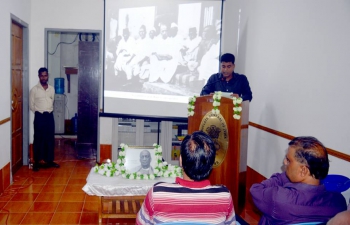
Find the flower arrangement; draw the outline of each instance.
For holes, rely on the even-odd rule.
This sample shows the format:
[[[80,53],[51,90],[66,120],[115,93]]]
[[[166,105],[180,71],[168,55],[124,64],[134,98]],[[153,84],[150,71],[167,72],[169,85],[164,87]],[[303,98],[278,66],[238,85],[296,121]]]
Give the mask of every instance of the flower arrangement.
[[[194,114],[194,110],[195,106],[194,105],[196,101],[196,96],[194,96],[192,97],[189,98],[188,108],[187,106],[188,110],[188,116],[193,116]]]
[[[240,113],[241,115],[242,108],[240,104],[241,104],[243,100],[241,100],[243,99],[239,97],[237,98],[238,97],[233,97],[233,106],[234,104],[233,111],[234,111],[233,118],[239,120],[241,117]]]
[[[234,97],[232,98],[234,107],[233,108],[233,118],[239,120],[241,117],[241,113],[242,109],[241,104],[243,100],[239,97]],[[213,106],[212,113],[216,114],[220,114],[219,105],[220,107],[221,102],[222,92],[220,91],[218,91],[213,94]],[[195,105],[194,107],[196,100],[196,96],[194,96],[189,98],[188,109],[188,115],[189,117],[194,115],[194,111]]]
[[[94,169],[95,172],[105,176],[110,177],[121,175],[122,177],[127,179],[144,180],[153,180],[156,176],[163,177],[173,177],[182,176],[182,170],[179,166],[175,166],[162,161],[162,148],[160,145],[154,144],[153,145],[155,152],[156,157],[155,159],[157,163],[154,169],[154,174],[142,174],[139,172],[132,173],[128,173],[124,165],[125,163],[125,151],[129,146],[123,143],[120,145],[121,149],[116,163],[108,161],[104,164],[95,166]]]
[[[213,96],[213,107],[212,112],[215,114],[220,114],[220,112],[219,108],[222,95],[222,92],[220,91],[218,91],[214,93]]]

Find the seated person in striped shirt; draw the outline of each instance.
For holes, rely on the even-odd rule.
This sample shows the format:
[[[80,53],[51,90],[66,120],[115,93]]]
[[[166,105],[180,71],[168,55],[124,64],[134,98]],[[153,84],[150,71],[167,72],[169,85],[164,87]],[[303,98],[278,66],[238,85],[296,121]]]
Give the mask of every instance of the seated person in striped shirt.
[[[235,214],[231,195],[229,191],[225,186],[219,185],[211,185],[208,179],[210,173],[215,159],[216,152],[213,140],[205,133],[201,131],[197,131],[192,134],[185,137],[181,145],[180,159],[180,165],[183,169],[183,178],[177,177],[175,183],[158,183],[149,191],[141,208],[137,215],[136,224],[157,224],[167,222],[198,222],[212,224],[236,224],[235,218]]]

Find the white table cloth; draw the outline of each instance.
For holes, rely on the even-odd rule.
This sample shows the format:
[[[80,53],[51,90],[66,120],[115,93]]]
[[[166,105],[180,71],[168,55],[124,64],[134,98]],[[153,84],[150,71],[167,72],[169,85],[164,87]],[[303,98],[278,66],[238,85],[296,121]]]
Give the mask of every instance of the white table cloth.
[[[114,177],[107,177],[94,172],[94,169],[92,168],[87,178],[87,183],[82,189],[85,193],[89,195],[102,196],[131,196],[146,195],[150,189],[155,184],[159,182],[163,182],[174,183],[176,178],[169,178],[159,177],[152,180],[132,180],[124,178],[120,176]]]

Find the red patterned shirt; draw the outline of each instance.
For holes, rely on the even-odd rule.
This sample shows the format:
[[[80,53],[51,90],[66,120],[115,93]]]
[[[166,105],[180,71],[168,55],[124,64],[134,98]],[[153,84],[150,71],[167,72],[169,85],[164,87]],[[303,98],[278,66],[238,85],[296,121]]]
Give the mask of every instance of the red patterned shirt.
[[[225,186],[219,185],[211,186],[209,180],[199,181],[200,182],[187,181],[178,177],[176,179],[176,183],[161,183],[155,184],[153,188],[149,191],[141,208],[137,215],[136,224],[155,224],[167,222],[198,222],[214,224],[236,224],[235,219],[235,214],[231,195],[229,191]]]

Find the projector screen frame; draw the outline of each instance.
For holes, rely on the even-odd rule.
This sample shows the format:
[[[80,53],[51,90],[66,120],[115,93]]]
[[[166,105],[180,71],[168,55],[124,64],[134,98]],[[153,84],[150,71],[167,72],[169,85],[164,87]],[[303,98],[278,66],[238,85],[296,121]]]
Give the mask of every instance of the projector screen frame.
[[[107,27],[106,24],[108,22],[106,17],[107,13],[106,4],[107,1],[121,1],[119,0],[104,0],[104,22],[103,20],[104,25],[103,32],[104,36],[103,41],[103,70],[102,78],[103,76],[102,84],[102,110],[99,114],[100,117],[125,118],[148,119],[154,121],[170,121],[183,122],[187,122],[187,110],[185,109],[180,111],[184,111],[181,116],[175,116],[171,115],[169,116],[150,114],[141,114],[127,113],[111,112],[110,110],[106,111],[106,98],[105,94],[106,88],[106,50],[107,43],[106,33],[108,36],[110,32],[106,32]],[[219,57],[221,54],[222,25],[224,0],[212,0],[212,2],[220,2],[221,9],[219,19],[220,17],[219,24],[217,19],[215,24],[211,25],[214,27],[219,27],[219,33],[216,31],[219,37],[218,42],[219,48],[217,56]],[[196,2],[210,2],[207,0],[200,1],[190,1],[191,3]],[[138,0],[130,0],[136,2],[141,2]],[[217,73],[219,70],[219,62],[218,64]],[[182,103],[180,104],[187,105],[186,103]],[[204,86],[205,82],[201,85]],[[200,29],[204,29],[204,25],[203,27]],[[179,2],[178,0],[173,1]],[[173,107],[176,108],[178,107]]]
[[[101,112],[99,113],[99,117],[116,118],[124,118],[141,119],[146,121],[155,122],[170,121],[180,123],[188,123],[188,117],[169,117],[153,116],[155,117],[149,116],[144,116],[129,114],[108,113],[107,113]]]

